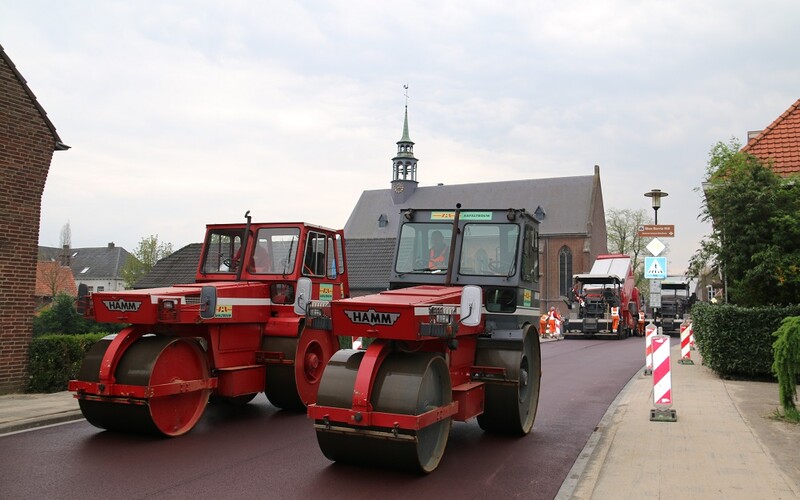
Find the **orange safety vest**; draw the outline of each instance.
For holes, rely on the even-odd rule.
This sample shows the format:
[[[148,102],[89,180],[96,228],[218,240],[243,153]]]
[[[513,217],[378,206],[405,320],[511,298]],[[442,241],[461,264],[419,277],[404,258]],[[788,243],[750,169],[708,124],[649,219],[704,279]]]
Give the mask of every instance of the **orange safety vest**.
[[[445,254],[448,246],[442,248],[441,252],[437,257],[435,248],[431,248],[430,251],[429,265],[428,266],[430,269],[443,268],[445,263],[446,258]]]

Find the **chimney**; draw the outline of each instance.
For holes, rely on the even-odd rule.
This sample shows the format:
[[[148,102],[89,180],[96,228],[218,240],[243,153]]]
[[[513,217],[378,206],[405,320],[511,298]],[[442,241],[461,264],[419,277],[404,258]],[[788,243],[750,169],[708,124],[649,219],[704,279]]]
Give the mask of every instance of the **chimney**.
[[[747,143],[749,143],[754,140],[757,136],[763,132],[763,130],[758,130],[756,131],[748,131],[747,134]]]
[[[108,245],[108,249],[112,249],[116,247],[115,246],[114,242],[109,242]]]

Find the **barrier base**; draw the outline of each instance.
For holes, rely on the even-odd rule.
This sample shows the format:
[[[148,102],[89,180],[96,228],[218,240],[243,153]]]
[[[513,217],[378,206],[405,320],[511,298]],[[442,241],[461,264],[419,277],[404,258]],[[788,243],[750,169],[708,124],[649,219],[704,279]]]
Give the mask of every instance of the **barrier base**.
[[[650,410],[650,421],[665,422],[677,422],[677,417],[676,410],[667,408],[656,408]]]
[[[684,358],[680,360],[679,359],[678,363],[684,365],[694,365],[695,363],[690,359],[688,358]]]

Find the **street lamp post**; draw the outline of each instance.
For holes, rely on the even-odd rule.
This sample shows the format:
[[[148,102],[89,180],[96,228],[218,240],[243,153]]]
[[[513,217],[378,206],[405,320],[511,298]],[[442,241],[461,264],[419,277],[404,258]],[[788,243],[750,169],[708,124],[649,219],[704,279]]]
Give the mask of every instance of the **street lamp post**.
[[[661,198],[668,196],[669,193],[663,192],[659,189],[652,188],[650,192],[644,193],[644,196],[651,198],[655,217],[655,224],[658,225],[658,210],[661,206]],[[660,312],[660,307],[653,307],[653,320],[657,328],[657,333],[661,334],[662,332]]]
[[[655,224],[658,225],[658,210],[661,206],[661,198],[668,196],[669,193],[663,192],[659,189],[654,188],[649,192],[643,195],[652,199],[652,205],[655,215]]]

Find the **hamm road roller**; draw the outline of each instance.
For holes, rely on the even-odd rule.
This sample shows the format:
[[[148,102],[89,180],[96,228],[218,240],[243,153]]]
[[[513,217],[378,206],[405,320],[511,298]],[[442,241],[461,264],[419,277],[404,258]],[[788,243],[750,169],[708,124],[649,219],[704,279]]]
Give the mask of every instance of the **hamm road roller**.
[[[262,391],[276,407],[305,411],[306,405],[316,400],[319,381],[325,365],[339,347],[337,338],[329,331],[305,328],[305,317],[295,313],[295,303],[304,304],[310,300],[330,300],[349,297],[342,232],[303,223],[252,223],[248,211],[245,223],[208,225],[194,283],[154,289],[94,293],[82,299],[86,316],[97,321],[130,324],[119,333],[102,339],[88,350],[77,379],[69,382],[69,390],[74,391],[84,416],[91,424],[108,430],[142,432],[176,436],[189,432],[202,415],[209,400],[224,403],[245,404]],[[302,276],[304,289],[297,288]]]
[[[522,209],[484,210],[462,210],[458,204],[455,210],[403,210],[389,290],[373,295],[329,301],[313,301],[307,304],[306,325],[342,336],[362,337],[365,349],[343,349],[335,353],[322,374],[316,403],[307,406],[322,453],[331,461],[431,472],[439,465],[446,446],[452,421],[464,421],[475,417],[482,430],[522,436],[529,433],[534,423],[540,390],[541,360],[536,322],[539,314],[538,222]]]

